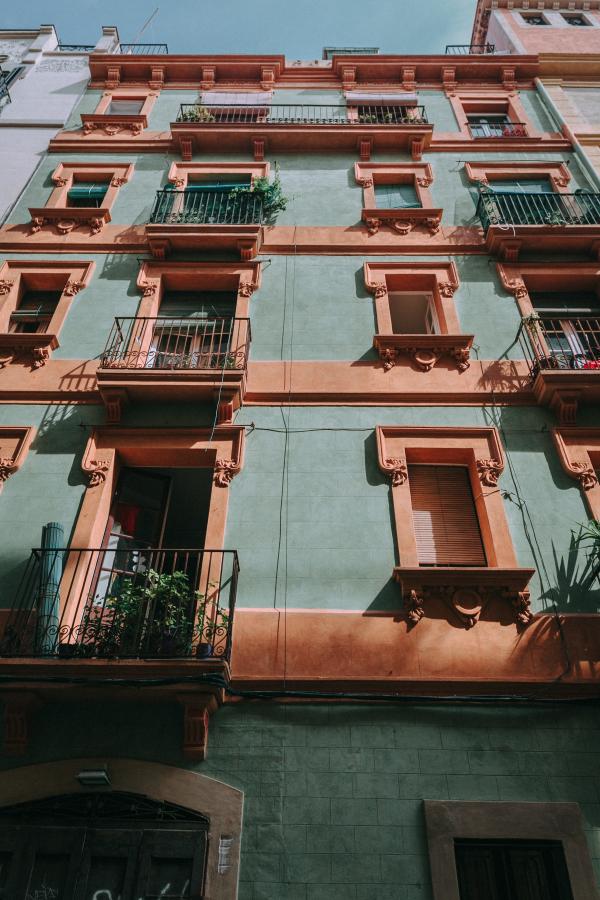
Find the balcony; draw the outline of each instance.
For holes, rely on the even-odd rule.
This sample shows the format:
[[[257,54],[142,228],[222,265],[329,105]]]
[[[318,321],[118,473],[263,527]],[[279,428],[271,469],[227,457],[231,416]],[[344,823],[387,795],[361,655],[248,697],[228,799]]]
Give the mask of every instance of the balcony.
[[[158,191],[146,230],[152,254],[163,259],[172,249],[183,250],[207,249],[239,252],[243,259],[250,259],[258,253],[263,217],[263,202],[261,197],[251,191],[171,190]]]
[[[165,43],[121,43],[115,52],[124,55],[168,55],[168,45]]]
[[[229,404],[232,412],[241,405],[245,388],[251,335],[250,320],[243,318],[215,318],[207,319],[154,317],[150,318],[116,318],[97,370],[98,388],[113,421],[118,420],[122,402],[188,401],[207,402],[218,400],[220,404]]]
[[[281,152],[359,151],[361,159],[368,159],[374,150],[404,151],[411,150],[414,158],[420,158],[422,151],[430,144],[433,128],[428,122],[424,106],[362,103],[354,106],[338,105],[300,105],[278,104],[225,106],[190,104],[181,105],[177,120],[171,127],[175,148],[180,148],[183,159],[191,159],[194,144],[204,152],[237,152],[253,149],[255,159],[263,159],[265,152]]]
[[[484,55],[494,54],[496,51],[495,45],[491,43],[486,43],[482,44],[458,45],[446,45],[445,52],[446,55]]]
[[[600,238],[600,194],[584,191],[571,194],[563,193],[499,193],[487,191],[481,193],[477,205],[477,213],[486,235],[486,246],[489,252],[496,253],[512,261],[516,260],[521,249],[538,251],[591,253]]]
[[[97,549],[36,549],[32,551],[7,618],[0,646],[0,656],[7,659],[28,657],[56,661],[77,661],[79,667],[89,661],[178,660],[195,661],[216,671],[223,671],[230,659],[233,621],[239,566],[236,551],[196,549],[147,548],[123,536],[114,546]]]
[[[519,333],[519,342],[529,366],[534,392],[538,402],[556,409],[562,424],[574,424],[578,406],[582,404],[598,403],[600,399],[600,318],[589,316],[554,318],[534,314],[523,320]]]
[[[57,50],[60,52],[85,53],[90,53],[94,51],[96,45],[77,44],[73,44],[59,43],[57,46]]]

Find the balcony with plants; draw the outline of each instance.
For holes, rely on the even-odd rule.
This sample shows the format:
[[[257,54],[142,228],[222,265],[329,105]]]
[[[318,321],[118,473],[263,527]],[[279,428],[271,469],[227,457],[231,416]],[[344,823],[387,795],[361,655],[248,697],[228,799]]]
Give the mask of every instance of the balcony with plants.
[[[315,152],[330,151],[356,151],[360,141],[371,141],[371,149],[390,150],[411,150],[414,141],[420,146],[419,153],[430,143],[434,125],[429,124],[424,106],[413,104],[383,103],[370,103],[366,101],[350,105],[284,104],[257,103],[244,105],[182,104],[177,119],[171,126],[175,150],[181,149],[182,154],[190,154],[195,143],[206,151],[238,152],[253,149],[255,159],[263,159],[266,147],[270,152],[301,151]]]
[[[287,199],[283,194],[278,170],[272,180],[266,177],[254,178],[249,184],[198,183],[181,190],[170,188],[157,191],[146,231],[153,255],[162,258],[173,250],[211,249],[238,252],[243,260],[252,258],[259,250],[263,224],[272,224],[280,211],[286,209]]]

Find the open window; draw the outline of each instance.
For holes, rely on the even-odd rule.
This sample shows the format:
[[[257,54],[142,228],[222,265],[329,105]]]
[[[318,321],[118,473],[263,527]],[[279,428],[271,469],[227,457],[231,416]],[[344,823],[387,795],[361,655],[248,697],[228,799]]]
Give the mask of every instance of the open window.
[[[532,26],[546,26],[549,24],[545,17],[541,14],[529,13],[521,13],[521,18],[527,25]]]
[[[511,599],[510,609],[516,622],[525,626],[531,619],[529,594],[526,589],[534,570],[518,568],[497,481],[504,467],[504,456],[497,432],[492,428],[469,428],[377,426],[379,468],[390,476],[399,561],[393,576],[401,584],[408,621],[414,625],[425,615],[428,607],[437,613],[446,605],[466,628],[473,627],[487,608],[501,619],[508,611],[502,604]]]
[[[567,24],[567,25],[575,27],[587,27],[591,25],[590,21],[583,15],[578,13],[561,13],[562,17]]]
[[[600,301],[595,291],[575,291],[529,291],[529,297],[539,325],[540,336],[547,348],[548,354],[545,364],[548,368],[569,369],[595,368],[600,365]]]
[[[452,360],[460,373],[469,367],[469,359],[473,336],[461,334],[452,297],[458,286],[458,274],[454,264],[410,263],[366,263],[364,269],[365,284],[370,292],[374,294],[377,331],[373,342],[386,371],[398,364],[405,353],[419,371],[429,372],[443,356]]]
[[[234,336],[235,314],[237,297],[236,292],[167,290],[162,297],[152,335],[146,365],[150,367],[171,369],[176,368],[223,368],[228,365],[233,366],[235,359],[233,355],[232,340]]]
[[[495,141],[507,139],[524,139],[536,136],[534,130],[529,123],[525,110],[517,94],[509,91],[493,91],[484,93],[473,91],[452,90],[447,95],[460,127],[463,137],[481,141]]]

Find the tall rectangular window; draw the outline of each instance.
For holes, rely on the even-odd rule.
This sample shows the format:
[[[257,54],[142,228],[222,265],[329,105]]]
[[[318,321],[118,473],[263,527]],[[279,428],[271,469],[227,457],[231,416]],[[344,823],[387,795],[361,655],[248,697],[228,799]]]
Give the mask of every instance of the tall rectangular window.
[[[467,468],[459,466],[412,465],[407,468],[411,497],[413,520],[419,566],[486,566],[487,562]]]

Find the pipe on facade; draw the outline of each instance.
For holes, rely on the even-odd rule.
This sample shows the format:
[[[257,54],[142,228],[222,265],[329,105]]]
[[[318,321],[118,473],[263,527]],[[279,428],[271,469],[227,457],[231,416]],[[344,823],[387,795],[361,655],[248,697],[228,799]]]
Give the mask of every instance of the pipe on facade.
[[[594,186],[596,190],[600,190],[600,178],[595,170],[582,145],[573,133],[570,127],[564,119],[549,94],[545,86],[539,77],[535,77],[534,82],[546,111],[555,122],[557,122],[563,132],[573,144],[574,151],[579,163]]]

